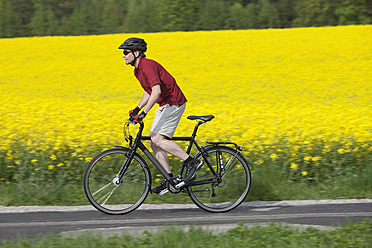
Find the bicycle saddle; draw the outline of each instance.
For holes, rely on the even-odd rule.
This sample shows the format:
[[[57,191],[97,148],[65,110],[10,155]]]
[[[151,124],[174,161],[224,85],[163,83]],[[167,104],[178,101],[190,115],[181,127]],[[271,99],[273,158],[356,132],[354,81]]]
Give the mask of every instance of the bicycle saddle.
[[[206,122],[211,120],[215,117],[212,115],[206,115],[204,116],[188,116],[187,119],[192,120],[200,120]]]

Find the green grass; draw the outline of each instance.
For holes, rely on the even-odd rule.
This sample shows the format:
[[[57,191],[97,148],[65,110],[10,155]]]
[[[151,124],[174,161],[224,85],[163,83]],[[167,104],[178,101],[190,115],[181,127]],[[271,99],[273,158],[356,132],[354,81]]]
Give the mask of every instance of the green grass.
[[[192,227],[189,231],[185,231],[178,227],[170,227],[164,231],[154,232],[145,232],[140,235],[132,235],[125,234],[108,237],[104,237],[87,233],[77,237],[40,236],[35,240],[0,241],[1,248],[40,248],[48,247],[63,248],[72,247],[76,248],[83,247],[95,248],[104,247],[172,247],[176,248],[181,247],[220,247],[218,248],[231,247],[299,247],[303,248],[324,247],[331,248],[356,247],[360,248],[367,247],[371,247],[372,239],[372,222],[367,219],[362,222],[349,223],[345,226],[331,231],[321,231],[313,228],[309,228],[302,230],[297,228],[270,223],[268,227],[257,226],[250,228],[239,223],[238,227],[225,232],[217,234],[210,231]]]
[[[350,144],[349,152],[341,154],[339,150],[345,146],[341,141],[332,143],[326,152],[324,151],[325,143],[321,140],[306,147],[299,147],[295,152],[293,147],[285,141],[279,142],[277,146],[266,147],[258,153],[255,149],[248,149],[243,151],[243,155],[252,163],[252,186],[247,201],[261,200],[265,201],[284,200],[352,198],[372,198],[372,158],[371,141],[361,145],[356,141]],[[91,158],[105,148],[93,146],[91,151],[82,151],[78,153],[76,149],[68,146],[63,146],[53,158],[50,154],[56,152],[54,149],[40,151],[36,154],[29,150],[25,144],[15,142],[11,151],[0,151],[0,205],[83,205],[88,204],[83,189],[83,177],[85,169]],[[149,195],[144,203],[192,203],[185,194],[177,195],[168,194],[164,196]],[[174,175],[178,172],[181,165],[180,160],[170,157],[170,162]],[[159,181],[163,178],[153,165],[149,163],[154,185],[156,180]],[[66,156],[76,152],[76,156]],[[192,154],[196,154],[193,149]]]
[[[336,177],[333,180],[325,182],[294,182],[285,177],[275,166],[257,167],[253,169],[253,181],[249,196],[249,200],[260,200],[264,201],[271,200],[296,200],[319,199],[358,198],[372,198],[372,166],[369,166],[362,170],[358,173],[352,174],[351,173]]]
[[[253,201],[299,200],[314,199],[325,199],[372,198],[372,167],[370,166],[356,174],[351,174],[337,177],[333,180],[328,182],[296,182],[289,180],[282,174],[278,171],[276,166],[255,166],[252,170],[252,185],[246,201]],[[61,177],[54,180],[48,181],[36,181],[30,179],[9,184],[0,183],[0,205],[12,206],[27,205],[88,205],[89,203],[85,196],[82,183],[71,182],[66,178]],[[172,195],[168,193],[164,196],[152,195],[150,194],[144,203],[192,203],[187,194]]]

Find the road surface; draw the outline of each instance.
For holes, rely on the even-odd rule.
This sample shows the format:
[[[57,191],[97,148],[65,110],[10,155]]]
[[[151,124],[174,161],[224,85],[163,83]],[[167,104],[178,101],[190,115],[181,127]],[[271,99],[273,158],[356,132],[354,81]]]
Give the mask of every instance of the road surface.
[[[0,207],[0,240],[10,240],[16,237],[21,237],[33,239],[39,235],[48,234],[68,236],[75,236],[87,232],[100,233],[107,236],[126,232],[140,234],[144,231],[154,231],[176,225],[187,230],[191,226],[198,226],[214,232],[222,232],[237,226],[238,221],[248,225],[265,225],[269,222],[275,221],[276,223],[292,225],[300,228],[313,227],[325,230],[331,230],[347,223],[351,220],[356,221],[361,221],[367,218],[372,219],[372,199],[353,200],[325,200],[303,201],[255,202],[247,202],[230,212],[218,214],[205,212],[194,205],[187,204],[183,205],[175,205],[169,204],[155,205],[145,204],[133,212],[125,215],[114,216],[101,213],[90,206],[64,207],[36,207]]]

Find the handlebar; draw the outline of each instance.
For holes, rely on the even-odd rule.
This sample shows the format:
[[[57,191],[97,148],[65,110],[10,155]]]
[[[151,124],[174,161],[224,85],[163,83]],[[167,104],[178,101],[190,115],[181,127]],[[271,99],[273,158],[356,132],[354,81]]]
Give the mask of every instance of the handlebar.
[[[133,143],[138,141],[142,136],[142,132],[144,128],[144,122],[142,121],[138,122],[133,119],[135,118],[131,118],[131,117],[127,119],[127,121],[124,125],[123,129],[124,137],[126,141],[127,142],[128,142],[130,147],[132,147]],[[135,124],[140,124],[140,127],[138,131],[135,139],[132,138],[134,137],[130,134],[129,127],[130,124],[137,125]]]
[[[133,118],[135,117],[130,117],[126,120],[129,121],[126,123],[130,123],[135,125],[139,123],[142,127],[144,125],[142,120],[139,122],[138,122]]]

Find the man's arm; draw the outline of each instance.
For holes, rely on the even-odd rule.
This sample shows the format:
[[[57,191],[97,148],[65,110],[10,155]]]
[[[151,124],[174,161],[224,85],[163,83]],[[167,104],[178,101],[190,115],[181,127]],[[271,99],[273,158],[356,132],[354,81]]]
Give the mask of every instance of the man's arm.
[[[142,109],[146,104],[147,106],[147,103],[150,97],[150,95],[145,91],[138,105],[138,108]]]
[[[161,88],[160,84],[153,85],[151,95],[149,96],[147,101],[146,104],[145,102],[146,106],[143,111],[147,114],[150,110],[155,104],[160,96],[161,92]],[[141,100],[140,104],[141,104],[142,100]],[[140,105],[138,106],[141,107]]]

